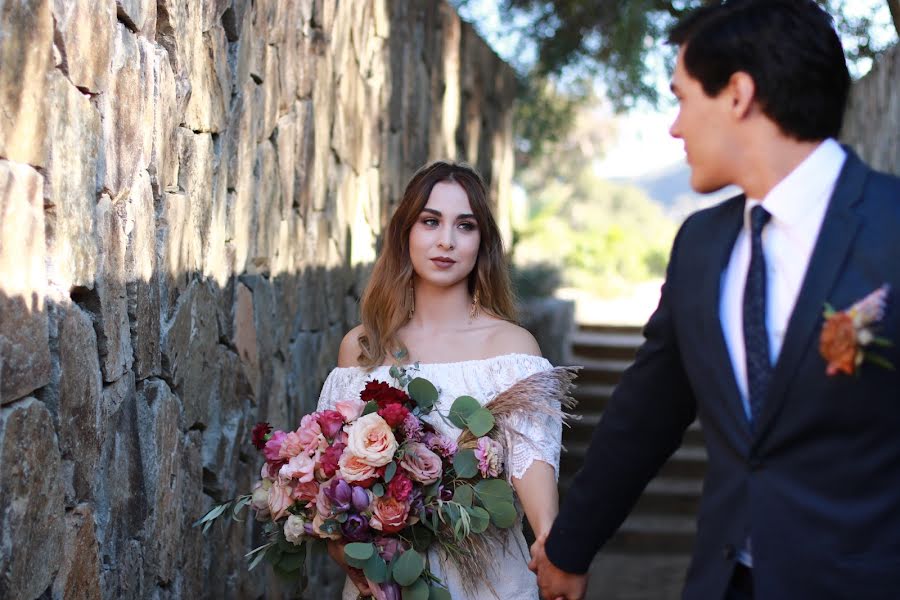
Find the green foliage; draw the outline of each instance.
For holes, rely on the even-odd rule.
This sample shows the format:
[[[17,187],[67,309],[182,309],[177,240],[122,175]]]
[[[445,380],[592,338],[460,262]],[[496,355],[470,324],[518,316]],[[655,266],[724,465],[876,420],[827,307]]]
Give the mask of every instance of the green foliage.
[[[546,261],[542,261],[524,265],[513,264],[511,270],[511,281],[517,297],[521,299],[540,298],[552,297],[563,281],[563,277],[560,266]]]
[[[404,587],[413,585],[423,572],[425,568],[425,559],[424,555],[414,549],[409,549],[395,559],[392,569],[392,578],[399,584]]]
[[[409,382],[407,389],[408,393],[414,402],[423,410],[427,412],[431,410],[438,398],[438,392],[434,385],[426,379],[419,377]]]
[[[476,399],[469,396],[460,396],[454,402],[448,415],[451,422],[460,429],[464,429],[467,425],[467,419],[472,413],[481,408],[481,404]]]
[[[472,449],[461,449],[453,456],[453,465],[458,477],[465,479],[473,477],[478,474],[478,461]]]

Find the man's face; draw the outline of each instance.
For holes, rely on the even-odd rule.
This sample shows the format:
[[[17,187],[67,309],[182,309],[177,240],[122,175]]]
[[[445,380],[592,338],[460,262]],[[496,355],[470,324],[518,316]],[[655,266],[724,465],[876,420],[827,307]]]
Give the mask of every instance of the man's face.
[[[734,148],[734,121],[731,112],[731,102],[724,91],[715,97],[707,96],[700,82],[689,74],[684,65],[684,46],[679,51],[675,70],[672,77],[671,88],[679,103],[679,113],[670,128],[670,135],[683,141],[687,161],[691,169],[691,187],[699,193],[712,193],[734,182],[734,178],[730,170],[729,158]]]

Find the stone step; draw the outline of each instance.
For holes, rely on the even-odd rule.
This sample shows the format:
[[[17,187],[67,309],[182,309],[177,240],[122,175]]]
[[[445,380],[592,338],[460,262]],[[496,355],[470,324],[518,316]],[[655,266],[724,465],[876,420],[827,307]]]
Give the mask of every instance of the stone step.
[[[657,553],[637,555],[628,553],[618,553],[604,549],[595,558],[590,568],[587,590],[583,600],[680,600],[686,573],[690,563],[690,555],[685,553]]]
[[[568,427],[563,428],[563,442],[566,447],[570,444],[585,443],[589,442],[595,429],[602,417],[602,410],[593,410],[594,399],[588,399],[585,403],[580,402],[574,413],[581,418],[569,420]],[[686,430],[683,440],[683,445],[703,447],[704,443],[703,433],[698,421],[694,421]]]
[[[669,515],[646,515],[633,513],[626,520],[617,532],[604,548],[605,551],[621,553],[678,553],[689,554],[693,548],[696,532],[695,516]]]
[[[701,479],[705,476],[707,462],[706,449],[701,446],[682,445],[669,459],[663,466],[657,476],[677,478],[688,478]],[[560,457],[560,475],[574,474],[581,466],[588,446],[588,442],[578,442],[568,443],[564,442],[566,450]]]
[[[685,516],[692,517],[696,516],[702,491],[702,481],[694,478],[685,479],[665,477],[658,477],[650,482],[632,511],[632,514]],[[574,473],[561,478],[559,482],[559,493],[561,498],[565,497],[571,487],[574,477]]]
[[[572,354],[575,359],[590,360],[619,360],[629,361],[634,359],[638,347],[643,343],[644,339],[640,333],[600,333],[579,331],[572,335]]]
[[[643,325],[638,326],[632,325],[617,325],[595,324],[580,324],[577,328],[577,332],[589,333],[612,334],[619,334],[640,335],[643,329]]]
[[[620,379],[623,372],[630,366],[633,361],[629,359],[613,359],[599,360],[588,357],[575,356],[572,363],[583,367],[579,372],[576,382],[579,386],[591,384],[596,384],[615,385]]]
[[[605,408],[615,386],[611,384],[591,383],[578,383],[572,393],[572,397],[578,402],[577,409],[580,412],[602,412]]]

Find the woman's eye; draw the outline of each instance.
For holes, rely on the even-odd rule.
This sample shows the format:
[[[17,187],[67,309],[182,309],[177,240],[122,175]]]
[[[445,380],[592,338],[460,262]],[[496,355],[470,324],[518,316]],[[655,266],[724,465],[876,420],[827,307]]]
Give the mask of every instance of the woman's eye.
[[[459,228],[463,230],[468,232],[473,231],[477,229],[477,227],[474,223],[470,222],[463,222],[459,224]]]
[[[434,227],[438,225],[438,220],[434,218],[426,218],[421,222],[425,225],[429,227]]]

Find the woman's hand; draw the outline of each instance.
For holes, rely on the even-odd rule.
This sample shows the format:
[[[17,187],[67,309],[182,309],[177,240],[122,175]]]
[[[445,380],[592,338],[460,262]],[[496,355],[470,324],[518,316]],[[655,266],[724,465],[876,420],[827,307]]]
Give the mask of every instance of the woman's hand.
[[[348,575],[363,596],[370,596],[372,593],[369,587],[368,582],[362,570],[357,568],[352,567],[346,562],[344,554],[344,543],[333,540],[327,540],[327,550],[332,559],[336,561]]]

